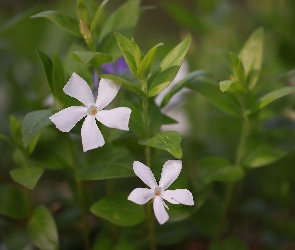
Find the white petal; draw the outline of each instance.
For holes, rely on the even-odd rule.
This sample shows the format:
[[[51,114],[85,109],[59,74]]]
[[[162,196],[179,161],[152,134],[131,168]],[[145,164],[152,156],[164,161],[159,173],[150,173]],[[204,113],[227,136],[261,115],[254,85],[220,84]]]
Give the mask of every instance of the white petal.
[[[155,197],[155,196],[154,192],[150,189],[144,188],[137,188],[133,190],[128,197],[128,201],[129,200],[137,204],[142,205],[148,202],[151,198]]]
[[[137,176],[148,186],[153,190],[156,186],[158,186],[155,178],[152,172],[149,167],[148,167],[142,163],[138,161],[134,161],[133,166],[134,171]]]
[[[113,81],[106,79],[101,79],[99,83],[98,91],[98,95],[96,101],[96,105],[99,110],[101,110],[105,107],[114,99],[118,92],[121,86],[121,85],[116,83]]]
[[[128,131],[129,129],[128,124],[129,126],[129,122],[131,111],[131,109],[129,108],[124,107],[121,107],[117,108],[109,110],[105,110],[99,111],[97,115],[96,114],[96,119],[106,126],[110,128],[115,128]]]
[[[87,115],[87,109],[86,107],[78,106],[71,106],[60,111],[49,117],[49,118],[56,126],[60,131],[64,132],[68,132],[75,126],[77,122]]]
[[[94,100],[93,95],[89,86],[85,80],[75,73],[73,73],[71,77],[63,89],[66,94],[78,100],[84,104],[86,106],[94,105]]]
[[[159,184],[159,186],[160,186],[165,190],[177,179],[180,173],[182,166],[182,161],[180,160],[169,160],[165,162],[165,163],[162,170],[161,177]]]
[[[169,218],[167,211],[165,209],[162,198],[158,196],[157,195],[154,199],[153,206],[154,212],[157,219],[160,224],[164,224]]]
[[[97,126],[96,122],[95,117],[87,116],[82,126],[81,133],[83,147],[83,151],[85,152],[92,149],[103,146],[105,142],[100,130],[99,129]]]
[[[194,205],[194,202],[192,194],[189,190],[185,189],[178,189],[174,190],[166,190],[163,195],[163,199],[164,199],[173,204],[179,204],[190,205],[190,206]]]

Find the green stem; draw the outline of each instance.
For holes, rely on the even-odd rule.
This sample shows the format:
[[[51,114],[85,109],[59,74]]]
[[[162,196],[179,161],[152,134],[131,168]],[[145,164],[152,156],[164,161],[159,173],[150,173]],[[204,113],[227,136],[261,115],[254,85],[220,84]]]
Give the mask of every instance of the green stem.
[[[150,246],[150,250],[156,250],[155,236],[154,233],[154,225],[155,219],[153,214],[152,203],[148,203],[146,207],[147,221],[147,225],[149,234]]]
[[[71,155],[72,156],[73,164],[73,170],[75,182],[77,190],[77,195],[80,213],[81,213],[82,226],[84,242],[85,246],[85,250],[89,250],[90,248],[89,231],[87,222],[87,218],[85,208],[84,195],[83,197],[82,181],[78,178],[77,174],[78,166],[76,158],[74,149],[70,136],[67,134],[68,141]]]
[[[232,182],[228,184],[225,199],[222,210],[220,222],[217,233],[216,238],[217,239],[221,239],[224,230],[224,226],[227,218],[229,208],[232,198],[234,189],[236,182]],[[244,154],[245,143],[248,135],[249,133],[249,119],[247,114],[243,113],[242,129],[239,143],[236,155],[235,166],[238,167],[240,166],[242,158]]]

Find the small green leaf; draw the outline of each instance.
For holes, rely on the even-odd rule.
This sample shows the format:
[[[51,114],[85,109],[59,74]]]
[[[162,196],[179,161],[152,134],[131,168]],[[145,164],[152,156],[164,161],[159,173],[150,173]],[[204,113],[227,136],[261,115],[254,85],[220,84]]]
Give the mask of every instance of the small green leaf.
[[[48,110],[40,110],[38,111],[34,111],[27,114],[24,118],[22,125],[22,137],[24,146],[27,147],[31,142],[36,135],[52,123],[49,118],[53,113],[52,111]]]
[[[246,79],[250,75],[252,71],[260,71],[261,67],[263,54],[264,32],[263,28],[259,28],[253,32],[244,45],[239,55],[239,58],[242,62],[244,68]],[[256,76],[251,78],[251,79],[248,83],[249,88],[252,89],[255,85],[258,79],[259,75],[257,73]]]
[[[182,150],[180,145],[181,139],[181,137],[179,133],[175,131],[164,131],[166,132],[161,132],[157,134],[151,138],[146,140],[141,140],[140,139],[139,144],[153,147],[165,150],[167,151],[177,159],[181,159],[182,157]]]
[[[132,83],[120,77],[114,75],[108,74],[104,74],[99,76],[102,78],[109,79],[109,80],[113,80],[115,82],[122,84],[123,87],[132,92],[134,92],[140,95],[141,96],[146,97],[146,95],[142,90]]]
[[[17,147],[19,146],[12,140],[12,139],[5,135],[0,133],[0,139],[6,142],[12,146]]]
[[[203,71],[194,71],[189,74],[183,79],[174,85],[171,89],[166,95],[163,100],[161,104],[161,107],[163,107],[167,105],[172,97],[182,89],[185,87],[187,87],[190,83],[198,78],[204,77],[209,75],[207,72]]]
[[[26,198],[23,192],[22,192],[17,188],[11,185],[4,184],[0,184],[0,214],[14,219],[26,219],[29,214],[29,206]]]
[[[137,67],[136,60],[135,58],[133,45],[131,41],[119,33],[117,32],[115,32],[115,37],[116,35],[117,42],[122,52],[127,64],[134,76],[137,76]]]
[[[156,56],[157,48],[162,45],[164,44],[160,43],[154,46],[154,47],[150,49],[141,62],[138,67],[137,74],[138,78],[142,80],[143,80],[147,78],[152,67],[154,63]]]
[[[63,65],[59,55],[58,51],[56,51],[53,61],[53,79],[54,91],[54,95],[57,99],[63,103],[65,96],[64,91],[63,93],[63,88],[65,84],[65,75]]]
[[[52,21],[60,26],[69,32],[79,37],[81,37],[81,33],[80,33],[78,21],[70,17],[64,15],[56,11],[48,10],[50,11],[45,11],[32,16],[32,18],[36,18],[43,17],[48,19]]]
[[[10,171],[10,174],[13,179],[13,180],[29,189],[33,189],[36,185],[38,181],[42,175],[44,171],[44,169],[39,167],[30,167],[28,168],[21,168],[15,169]]]
[[[21,127],[20,123],[17,118],[13,115],[11,115],[10,114],[9,119],[10,128],[13,140],[18,144],[20,142],[21,134]]]
[[[273,91],[268,93],[261,97],[259,99],[253,106],[251,109],[251,112],[255,112],[263,108],[272,102],[282,97],[290,94],[294,92],[295,91],[295,87],[293,87],[287,86]]]
[[[37,49],[37,52],[40,59],[42,63],[43,69],[45,73],[47,82],[49,89],[54,96],[53,74],[53,63],[51,59],[44,53],[40,50]]]
[[[247,86],[245,86],[242,82],[235,80],[224,80],[219,83],[220,87],[220,90],[223,92],[227,91],[234,92],[247,92],[248,90]]]
[[[99,69],[101,66],[101,65],[112,61],[112,56],[111,56],[108,54],[99,52],[83,51],[75,51],[71,53],[71,55],[75,60],[84,64],[88,64],[88,63],[94,66]]]
[[[134,173],[132,167],[132,160],[129,153],[125,148],[121,147],[109,146],[105,145],[105,146],[99,149],[99,155],[95,149],[90,152],[88,152],[81,168],[78,169],[77,177],[82,180],[100,180],[114,178],[123,178],[127,177],[134,176]]]
[[[213,241],[210,243],[209,250],[246,250],[248,249],[247,245],[241,240],[237,238],[231,237],[230,237],[226,239],[220,242],[221,241]]]
[[[136,43],[134,39],[134,38],[131,39],[131,43],[133,48],[133,53],[136,65],[137,70],[141,62],[144,55],[143,54],[140,50],[138,45]]]
[[[90,211],[97,216],[102,218],[116,225],[121,226],[133,226],[143,221],[144,219],[144,207],[136,204],[128,200],[127,201],[128,193],[117,193],[110,196],[104,198],[95,203],[91,206]]]
[[[232,52],[230,52],[230,56],[232,61],[233,67],[233,69],[234,79],[239,81],[243,83],[245,82],[245,74],[243,65],[240,59],[237,55]]]
[[[102,12],[106,4],[109,0],[104,0],[100,5],[95,14],[93,19],[91,23],[90,30],[91,33],[95,28],[98,22]]]
[[[221,157],[209,156],[211,157],[204,157],[199,163],[198,167],[199,173],[201,180],[207,183],[214,181],[218,181],[229,182],[238,180],[242,178],[244,174],[244,173],[243,169],[237,166],[232,166],[230,162],[226,159]]]
[[[89,22],[89,11],[86,4],[85,4],[84,0],[77,0],[77,7],[78,15],[78,19],[83,21],[88,28]]]
[[[28,229],[28,235],[32,243],[37,247],[42,250],[55,250],[59,249],[58,237],[57,228],[53,217],[50,212],[46,207],[40,206],[34,210],[34,211],[28,223],[27,231]]]

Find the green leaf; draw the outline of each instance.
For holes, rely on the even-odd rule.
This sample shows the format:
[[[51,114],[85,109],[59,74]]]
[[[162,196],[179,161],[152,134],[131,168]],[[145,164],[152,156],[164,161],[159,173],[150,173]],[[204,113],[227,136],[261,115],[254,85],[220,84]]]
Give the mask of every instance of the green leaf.
[[[63,103],[64,101],[65,95],[63,91],[63,88],[65,84],[65,75],[63,65],[59,55],[58,51],[56,51],[53,61],[53,79],[54,91],[54,95],[57,99]]]
[[[11,185],[4,184],[0,184],[0,214],[14,219],[26,219],[29,214],[29,206],[26,198],[23,192],[22,192],[17,188]]]
[[[39,167],[30,167],[28,168],[21,168],[15,169],[10,171],[10,174],[13,179],[13,180],[29,189],[33,189],[36,185],[38,181],[42,175],[44,171],[44,169]]]
[[[214,105],[221,110],[232,115],[239,116],[241,115],[241,109],[233,94],[234,93],[226,92],[221,92],[217,83],[207,79],[195,79],[195,80],[188,83],[187,87],[195,91],[196,91],[205,97]]]
[[[123,36],[131,37],[134,29],[137,23],[139,15],[140,0],[129,0],[123,4],[110,15],[105,24],[100,35],[99,40],[99,46],[101,51],[111,54],[115,59],[121,56],[121,52],[116,42],[116,38],[114,36],[114,32],[120,32]]]
[[[187,87],[192,81],[202,77],[209,76],[209,75],[207,72],[203,71],[194,71],[189,74],[184,78],[180,81],[176,83],[166,95],[163,100],[161,104],[161,107],[163,107],[167,105],[172,97],[182,89],[185,87]]]
[[[273,91],[268,93],[261,97],[259,99],[253,106],[250,111],[253,112],[255,112],[263,108],[272,102],[282,97],[290,94],[295,91],[295,87],[293,87],[287,86]]]
[[[89,22],[89,11],[86,4],[85,4],[84,0],[77,0],[77,7],[78,15],[78,19],[83,21],[88,28]]]
[[[248,249],[247,245],[241,240],[237,238],[231,237],[228,238],[220,242],[214,241],[210,243],[209,250],[246,250]]]
[[[256,145],[251,144],[247,149],[245,153],[244,157],[242,161],[242,164],[250,168],[255,168],[264,166],[268,165],[277,161],[283,157],[288,153],[286,152],[285,152],[276,147],[272,146],[268,144],[263,144],[259,143],[261,144],[254,144]]]
[[[242,178],[244,174],[244,173],[243,169],[237,166],[232,166],[230,162],[226,159],[221,157],[210,156],[208,157],[204,157],[199,163],[198,167],[199,173],[201,180],[205,182],[205,183],[209,183],[213,181],[218,181],[229,182],[238,180]]]
[[[128,152],[125,148],[105,145],[105,146],[97,150],[93,150],[87,153],[82,167],[78,169],[77,174],[78,178],[82,180],[100,180],[114,178],[122,178],[126,177],[135,176],[133,171],[132,166],[133,161]]]
[[[91,23],[90,30],[91,33],[95,28],[99,20],[99,19],[101,16],[102,11],[103,11],[106,4],[109,0],[104,0],[100,5],[96,12],[95,13],[94,17]]]
[[[0,133],[0,139],[6,142],[12,146],[17,147],[19,146],[10,138],[5,135]]]
[[[31,142],[36,135],[52,123],[49,118],[53,113],[52,111],[48,110],[40,110],[38,111],[34,111],[27,114],[24,118],[22,125],[22,137],[24,146],[27,147]]]
[[[230,56],[232,61],[233,67],[233,69],[234,79],[243,83],[245,82],[245,74],[243,65],[240,59],[237,55],[232,52],[230,52]]]
[[[241,92],[239,93],[247,92],[248,90],[247,86],[245,86],[242,82],[235,80],[224,80],[219,83],[220,87],[220,90],[223,92],[227,91],[234,92]]]
[[[45,73],[47,82],[49,89],[54,96],[53,74],[53,63],[51,59],[44,53],[40,50],[37,49],[37,52],[40,59],[42,63],[43,69]]]
[[[133,53],[136,65],[137,70],[141,62],[144,55],[143,54],[140,50],[138,45],[136,43],[134,39],[134,38],[131,39],[131,43],[133,48]]]
[[[81,33],[80,33],[78,21],[70,17],[64,15],[56,11],[48,10],[50,11],[45,11],[32,16],[32,18],[36,18],[43,17],[48,19],[52,21],[57,24],[63,28],[67,31],[79,37],[81,37]]]
[[[111,56],[108,54],[99,52],[83,51],[75,51],[71,53],[71,55],[75,60],[84,64],[88,64],[88,63],[94,66],[98,69],[102,66],[101,65],[112,61],[112,56]]]
[[[242,62],[244,69],[246,78],[250,75],[252,71],[260,71],[261,67],[263,54],[264,32],[263,28],[259,28],[253,32],[244,45],[241,51],[240,50],[239,58]],[[248,83],[249,88],[252,90],[255,85],[258,79],[259,75],[257,74],[256,76],[251,78],[251,79]]]
[[[114,75],[108,74],[104,74],[99,76],[102,78],[109,79],[109,80],[113,80],[115,82],[122,84],[123,87],[128,90],[132,92],[134,92],[140,95],[141,96],[146,97],[146,95],[142,90],[132,83],[120,77]]]
[[[59,249],[58,237],[57,228],[53,217],[50,212],[46,207],[40,206],[34,210],[34,211],[28,223],[28,235],[32,243],[37,247],[42,250],[55,250]]]
[[[179,133],[175,131],[164,131],[166,132],[161,132],[157,134],[151,138],[146,140],[141,140],[140,139],[139,144],[153,147],[165,150],[167,151],[177,159],[181,159],[182,157],[182,150],[180,145],[181,139],[181,137]]]
[[[147,78],[154,63],[156,56],[157,48],[162,45],[164,44],[160,43],[154,46],[154,47],[150,49],[141,62],[138,67],[137,74],[138,78],[142,80],[148,79]]]
[[[183,41],[174,48],[168,54],[162,61],[160,64],[160,70],[151,76],[148,81],[149,88],[148,95],[150,97],[154,96],[170,85],[170,84],[175,77],[178,71],[187,52],[190,44],[191,38],[189,34]]]
[[[9,119],[10,128],[12,136],[13,139],[16,143],[21,145],[22,144],[18,142],[22,141],[20,140],[21,136],[21,127],[20,123],[17,118],[13,115],[11,115],[10,114]]]
[[[117,42],[121,50],[127,64],[134,76],[137,76],[137,66],[135,57],[134,52],[134,48],[132,42],[128,39],[119,33],[117,32],[115,32],[115,37],[116,35]]]
[[[121,226],[133,226],[143,221],[144,219],[144,207],[136,204],[128,200],[127,201],[128,193],[117,193],[110,196],[104,198],[95,203],[91,206],[90,211],[97,216],[102,218],[116,225]]]

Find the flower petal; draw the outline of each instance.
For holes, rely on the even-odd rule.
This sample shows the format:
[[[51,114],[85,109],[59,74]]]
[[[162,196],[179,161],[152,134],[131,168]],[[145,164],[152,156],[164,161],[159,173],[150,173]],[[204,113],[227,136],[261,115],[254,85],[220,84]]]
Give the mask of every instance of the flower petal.
[[[129,122],[131,111],[131,109],[129,108],[124,107],[121,107],[117,108],[109,110],[105,110],[99,111],[97,115],[96,114],[96,119],[106,126],[111,128],[115,128],[128,131],[129,129],[128,124],[129,126]]]
[[[114,99],[118,92],[121,86],[121,84],[118,84],[111,80],[105,79],[101,79],[99,83],[98,91],[98,95],[96,101],[96,105],[99,110],[101,110],[105,107]]]
[[[86,107],[78,106],[71,106],[60,111],[49,117],[49,118],[56,126],[60,131],[64,132],[68,132],[75,126],[77,122],[87,115],[87,109]]]
[[[189,190],[185,189],[178,189],[174,190],[166,190],[163,195],[163,199],[164,199],[173,204],[179,204],[190,205],[190,206],[194,205],[194,202],[192,194]]]
[[[158,186],[155,178],[152,172],[149,167],[148,167],[142,163],[138,161],[134,161],[133,166],[134,171],[137,176],[148,186],[153,190],[156,186]]]
[[[157,196],[154,199],[153,206],[154,212],[157,219],[160,224],[164,224],[169,218],[169,216],[165,208],[163,203],[164,203],[161,197]]]
[[[154,192],[150,189],[146,188],[137,188],[133,190],[128,197],[128,201],[129,200],[137,204],[142,205],[148,202],[151,198],[155,197],[155,196]]]
[[[160,186],[165,190],[177,179],[180,173],[182,166],[182,161],[180,160],[169,160],[165,162],[165,163],[162,170],[161,177],[159,184],[159,186]]]
[[[103,146],[105,142],[100,130],[99,129],[96,123],[95,117],[87,116],[82,126],[81,133],[83,147],[83,151],[85,152],[92,149]]]
[[[94,100],[93,95],[89,86],[85,80],[75,73],[73,73],[71,77],[63,89],[66,94],[78,100],[84,104],[85,106],[89,107],[90,105],[94,105]]]

